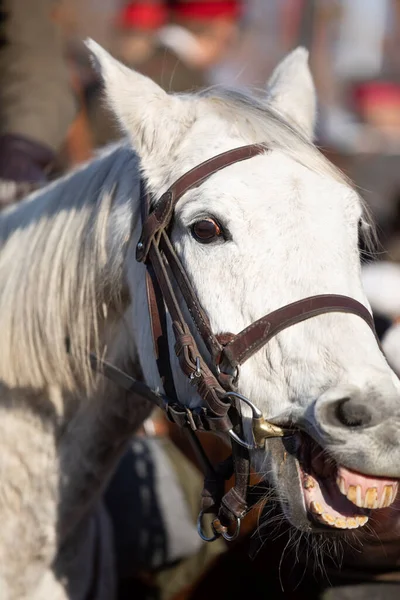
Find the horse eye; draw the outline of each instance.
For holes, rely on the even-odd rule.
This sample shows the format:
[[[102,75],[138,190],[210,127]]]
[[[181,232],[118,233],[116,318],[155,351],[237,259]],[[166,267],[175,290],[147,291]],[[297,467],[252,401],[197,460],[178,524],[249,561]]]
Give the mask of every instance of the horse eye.
[[[207,219],[203,219],[197,222],[192,225],[192,234],[195,239],[199,242],[205,244],[210,243],[222,236],[222,231],[221,227],[214,219],[209,218]]]

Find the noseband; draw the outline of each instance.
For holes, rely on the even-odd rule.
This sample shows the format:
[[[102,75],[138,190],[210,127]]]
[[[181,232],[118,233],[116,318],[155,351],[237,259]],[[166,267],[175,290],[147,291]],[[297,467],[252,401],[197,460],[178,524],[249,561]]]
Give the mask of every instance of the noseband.
[[[101,364],[103,373],[124,387],[142,394],[163,407],[171,421],[189,430],[194,443],[200,452],[206,475],[198,526],[200,536],[208,542],[220,535],[232,540],[239,532],[240,520],[250,508],[248,497],[250,466],[249,450],[265,447],[266,438],[284,436],[288,431],[268,422],[250,400],[236,392],[240,381],[240,367],[277,334],[291,326],[319,315],[334,312],[350,313],[361,317],[375,333],[373,318],[365,306],[350,297],[331,294],[312,296],[287,305],[272,312],[253,323],[237,334],[216,335],[211,328],[209,320],[199,301],[171,242],[170,236],[176,204],[186,192],[199,186],[215,173],[231,165],[267,152],[264,145],[248,145],[222,153],[198,165],[180,178],[155,202],[148,193],[143,192],[141,197],[142,231],[136,250],[136,259],[146,265],[147,296],[155,354],[160,375],[163,381],[166,397],[162,397],[107,363],[92,358],[94,368]],[[172,321],[176,355],[182,371],[194,386],[202,401],[201,408],[190,410],[178,398],[174,386],[169,351],[166,314],[166,307]],[[216,468],[210,464],[194,432],[209,431],[228,434],[231,438],[232,456]],[[245,440],[241,410],[243,404],[249,405],[252,413],[252,440]],[[210,539],[204,535],[201,520],[206,511],[217,515],[213,522],[213,535]],[[194,324],[195,338],[181,310],[182,299]],[[235,486],[224,495],[224,482],[235,473]],[[206,356],[195,341],[202,338],[207,352]],[[236,521],[236,531],[231,535],[227,528]]]

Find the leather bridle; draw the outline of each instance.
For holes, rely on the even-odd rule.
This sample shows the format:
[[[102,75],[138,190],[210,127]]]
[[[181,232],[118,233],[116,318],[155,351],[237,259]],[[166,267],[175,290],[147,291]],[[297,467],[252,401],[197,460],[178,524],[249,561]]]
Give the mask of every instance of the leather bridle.
[[[111,365],[92,356],[93,367],[101,369],[104,375],[125,388],[136,392],[155,402],[165,410],[170,420],[190,431],[193,441],[201,455],[206,474],[198,525],[199,532],[203,539],[210,541],[220,535],[230,540],[237,536],[241,519],[250,508],[249,497],[250,457],[249,450],[264,447],[266,438],[282,436],[290,432],[267,421],[251,401],[237,392],[240,375],[239,367],[284,329],[318,315],[333,312],[352,313],[362,318],[375,333],[373,318],[367,308],[351,297],[329,294],[308,297],[280,308],[256,321],[237,334],[216,335],[211,328],[209,320],[198,299],[171,242],[170,235],[177,203],[185,193],[199,186],[215,173],[231,165],[267,152],[264,145],[247,145],[220,154],[202,163],[182,176],[156,201],[143,188],[141,200],[142,231],[136,250],[136,260],[146,265],[147,296],[155,354],[166,395],[162,396]],[[175,343],[175,352],[184,375],[190,379],[202,400],[201,408],[191,410],[180,401],[175,391],[169,353],[166,308],[171,319]],[[219,466],[213,467],[205,455],[195,434],[196,431],[209,431],[228,434],[231,438],[232,456]],[[248,404],[252,412],[253,438],[250,442],[243,439],[243,426],[241,412],[242,403]],[[217,516],[212,522],[213,534],[210,538],[203,533],[202,518],[204,512],[211,512]],[[194,337],[181,309],[182,299],[190,314],[197,332]],[[225,495],[223,483],[235,473],[235,485]],[[202,339],[207,350],[206,357],[195,342],[198,336]],[[229,534],[228,527],[235,522],[237,526],[233,534]]]

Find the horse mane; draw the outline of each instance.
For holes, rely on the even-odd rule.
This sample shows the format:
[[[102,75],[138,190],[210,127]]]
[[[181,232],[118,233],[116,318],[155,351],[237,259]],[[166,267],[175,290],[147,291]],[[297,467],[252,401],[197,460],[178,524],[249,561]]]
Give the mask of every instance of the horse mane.
[[[79,380],[87,390],[93,381],[88,355],[90,349],[99,352],[102,307],[118,302],[122,289],[122,265],[109,267],[112,249],[107,242],[107,228],[116,190],[116,182],[126,173],[137,173],[137,157],[129,146],[117,146],[107,151],[91,162],[30,196],[18,205],[0,214],[0,379],[9,386],[41,388],[54,384],[73,390]],[[71,344],[70,354],[66,348],[67,338]],[[125,233],[122,245],[128,241]]]

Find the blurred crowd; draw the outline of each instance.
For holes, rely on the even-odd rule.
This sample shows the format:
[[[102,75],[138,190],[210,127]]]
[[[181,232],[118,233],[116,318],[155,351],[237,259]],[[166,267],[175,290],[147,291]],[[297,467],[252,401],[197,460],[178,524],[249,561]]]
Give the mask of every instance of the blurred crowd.
[[[49,169],[55,173],[90,157],[93,150],[118,136],[114,125],[98,101],[99,87],[82,41],[87,36],[93,37],[122,61],[149,75],[169,91],[184,91],[206,85],[263,86],[273,67],[283,55],[298,44],[308,46],[319,95],[318,142],[363,190],[383,230],[384,242],[397,231],[400,183],[396,167],[400,146],[400,0],[39,0],[0,0],[0,179],[0,201],[4,204],[25,193],[27,186],[40,182]]]
[[[395,323],[400,312],[400,0],[35,0],[0,0],[0,207],[16,202],[30,190],[91,157],[96,149],[119,137],[119,132],[100,99],[101,87],[82,41],[87,36],[92,37],[125,63],[150,76],[168,91],[180,92],[208,85],[251,86],[262,87],[273,68],[286,52],[300,44],[310,49],[310,60],[319,95],[319,116],[317,142],[326,154],[353,179],[371,208],[377,222],[381,246],[377,258],[383,263],[392,262],[390,270],[367,269],[366,281],[375,310]],[[196,514],[195,500],[201,487],[200,475],[168,440],[165,424],[156,418],[138,437],[130,455],[124,459],[108,492],[107,499],[121,546],[121,572],[128,581],[133,578],[130,558],[134,555],[146,597],[170,598],[195,580],[204,567],[225,549],[217,545],[214,550],[199,548],[190,513]],[[173,470],[179,482],[171,501],[188,503],[188,526],[184,538],[176,541],[178,551],[165,554],[163,563],[150,552],[147,562],[134,545],[134,533],[143,527],[143,508],[135,494],[134,481],[127,492],[125,481],[134,478],[134,454],[159,456],[152,437],[161,438],[163,451],[169,458],[162,471]],[[127,513],[120,510],[120,490],[137,509],[136,519],[125,520]],[[166,529],[165,516],[160,508],[159,527]],[[135,597],[140,597],[135,569]],[[159,536],[153,511],[152,527]],[[175,530],[172,526],[165,534],[172,538]],[[393,343],[396,355],[400,337]],[[150,587],[148,576],[150,572],[154,575]],[[152,595],[158,584],[158,596]],[[125,597],[132,597],[129,587]]]

